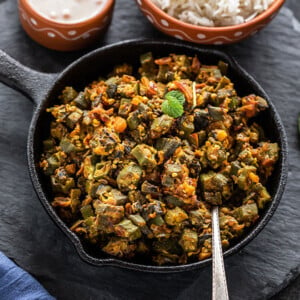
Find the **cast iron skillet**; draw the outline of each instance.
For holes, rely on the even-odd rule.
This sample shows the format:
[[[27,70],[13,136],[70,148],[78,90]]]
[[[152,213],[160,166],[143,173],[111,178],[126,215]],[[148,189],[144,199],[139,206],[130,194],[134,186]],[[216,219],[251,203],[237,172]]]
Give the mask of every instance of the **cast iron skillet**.
[[[196,46],[187,45],[177,42],[173,42],[146,40],[132,40],[115,44],[98,49],[82,57],[73,63],[60,74],[45,74],[37,72],[23,66],[4,53],[0,51],[0,80],[28,96],[33,100],[35,107],[29,130],[27,149],[30,176],[38,197],[49,215],[63,232],[67,235],[74,245],[78,253],[83,260],[94,265],[111,265],[129,269],[153,272],[175,272],[192,270],[212,263],[210,259],[184,265],[172,266],[156,266],[143,262],[130,262],[110,257],[104,254],[96,254],[86,245],[82,243],[76,235],[69,230],[50,205],[51,191],[48,180],[44,176],[38,167],[38,163],[42,149],[41,145],[43,139],[48,137],[49,133],[50,116],[45,112],[46,108],[55,104],[58,96],[66,85],[70,85],[79,90],[98,77],[109,73],[114,65],[127,62],[137,66],[140,54],[150,51],[156,56],[163,56],[172,53],[192,55],[197,54],[200,60],[205,64],[216,64],[220,59],[230,64],[228,76],[232,79],[239,94],[243,95],[254,93],[267,99],[270,108],[261,114],[257,122],[263,125],[268,137],[280,145],[280,157],[273,174],[269,181],[268,188],[273,200],[261,215],[257,224],[241,239],[237,241],[225,252],[225,256],[229,256],[242,248],[249,242],[261,231],[271,218],[278,205],[285,187],[287,176],[287,143],[285,131],[279,116],[268,96],[256,81],[240,67],[234,59],[222,52]]]

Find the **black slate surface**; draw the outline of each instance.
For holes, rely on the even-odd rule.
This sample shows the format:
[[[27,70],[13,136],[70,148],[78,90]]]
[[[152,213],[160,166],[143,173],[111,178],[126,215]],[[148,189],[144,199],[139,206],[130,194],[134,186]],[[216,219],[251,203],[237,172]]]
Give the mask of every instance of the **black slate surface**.
[[[0,249],[33,275],[58,299],[152,299],[209,299],[211,292],[211,269],[207,268],[188,273],[168,274],[158,274],[140,273],[109,267],[100,268],[88,265],[80,260],[70,242],[46,215],[35,194],[31,185],[27,170],[26,157],[26,138],[33,107],[25,97],[1,84],[0,86]],[[299,198],[300,186],[299,145],[296,127],[296,120],[300,98],[300,24],[293,14],[300,17],[298,0],[290,0],[277,17],[266,29],[255,36],[237,45],[223,47],[230,53],[257,79],[271,96],[282,118],[288,134],[290,154],[289,181],[281,203],[271,221],[259,236],[239,253],[225,260],[231,299],[267,299],[276,294],[300,273],[300,207]],[[45,49],[31,41],[23,32],[18,23],[15,0],[0,0],[0,47],[22,63],[37,70],[48,72],[57,72],[88,50],[72,53],[59,53]],[[105,36],[95,47],[129,38],[152,37],[162,37],[139,12],[133,1],[117,0],[114,18],[111,26]],[[300,299],[299,282],[273,299]]]

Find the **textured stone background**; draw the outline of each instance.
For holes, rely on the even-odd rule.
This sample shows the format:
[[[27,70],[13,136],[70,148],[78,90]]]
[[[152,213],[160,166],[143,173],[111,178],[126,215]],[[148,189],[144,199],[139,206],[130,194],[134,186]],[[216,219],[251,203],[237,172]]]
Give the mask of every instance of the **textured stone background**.
[[[31,103],[20,94],[0,83],[0,250],[33,275],[58,299],[152,299],[209,299],[211,292],[211,268],[186,273],[159,275],[122,270],[110,267],[101,268],[88,265],[80,260],[71,243],[52,222],[42,208],[32,188],[27,170],[26,155],[26,138],[33,107]],[[299,201],[300,157],[296,123],[300,97],[300,5],[299,0],[289,0],[276,19],[264,30],[255,36],[236,45],[222,47],[230,53],[257,79],[270,95],[282,118],[288,134],[290,153],[289,181],[281,203],[273,218],[259,236],[239,253],[225,260],[231,299],[268,299],[273,296],[277,299],[300,299],[300,279],[296,280],[287,289],[280,291],[299,275],[300,267],[300,205]],[[34,69],[46,72],[57,72],[89,50],[72,53],[60,53],[48,50],[31,41],[24,33],[18,23],[15,0],[0,0],[0,47],[20,62]],[[163,37],[141,14],[132,0],[117,0],[113,22],[107,33],[94,48],[106,44],[130,38],[153,37]]]

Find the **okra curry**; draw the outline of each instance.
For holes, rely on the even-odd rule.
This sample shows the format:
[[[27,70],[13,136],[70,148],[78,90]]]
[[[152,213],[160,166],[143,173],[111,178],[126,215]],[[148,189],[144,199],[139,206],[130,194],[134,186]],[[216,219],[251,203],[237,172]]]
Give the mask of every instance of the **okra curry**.
[[[103,253],[128,260],[143,258],[156,265],[182,264],[205,259],[211,256],[211,205],[220,205],[220,223],[222,246],[226,248],[257,222],[259,215],[271,198],[266,188],[267,179],[272,173],[279,154],[279,146],[265,138],[264,129],[256,123],[256,116],[268,107],[266,100],[256,95],[238,95],[231,80],[226,76],[227,64],[221,61],[216,65],[204,65],[197,56],[191,56],[171,54],[167,57],[154,58],[150,52],[140,56],[140,66],[136,74],[129,64],[117,65],[108,77],[97,79],[80,92],[67,85],[59,98],[60,103],[46,110],[53,116],[48,140],[43,141],[44,150],[40,160],[40,167],[51,182],[53,194],[52,205],[62,219],[84,242],[90,244],[95,253]]]

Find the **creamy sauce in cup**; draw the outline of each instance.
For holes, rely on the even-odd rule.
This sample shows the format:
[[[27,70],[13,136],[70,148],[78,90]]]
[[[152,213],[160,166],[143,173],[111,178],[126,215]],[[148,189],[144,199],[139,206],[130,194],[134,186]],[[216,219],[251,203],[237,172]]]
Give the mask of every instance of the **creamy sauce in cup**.
[[[47,18],[57,22],[66,23],[74,23],[82,21],[90,18],[102,10],[103,7],[106,0],[27,0],[30,5],[34,10],[42,15]]]

